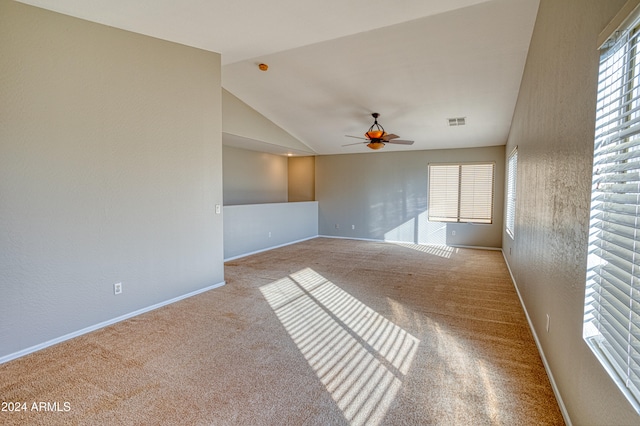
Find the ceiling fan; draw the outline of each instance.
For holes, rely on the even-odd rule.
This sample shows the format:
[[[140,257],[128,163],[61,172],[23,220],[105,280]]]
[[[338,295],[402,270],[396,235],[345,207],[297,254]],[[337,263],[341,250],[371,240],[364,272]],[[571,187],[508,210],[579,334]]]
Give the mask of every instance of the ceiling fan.
[[[381,115],[378,113],[371,113],[375,121],[365,134],[365,138],[356,136],[344,135],[347,137],[362,139],[362,142],[344,145],[342,146],[349,146],[364,143],[370,148],[374,150],[378,150],[385,146],[385,143],[407,145],[412,145],[415,141],[404,140],[400,140],[398,135],[386,133],[384,129],[377,121],[377,118]]]

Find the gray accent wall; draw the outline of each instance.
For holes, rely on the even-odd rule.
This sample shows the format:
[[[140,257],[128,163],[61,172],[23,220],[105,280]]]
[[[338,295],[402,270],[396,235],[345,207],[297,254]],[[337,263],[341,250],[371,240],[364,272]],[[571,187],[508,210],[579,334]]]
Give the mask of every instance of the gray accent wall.
[[[582,339],[585,285],[598,62],[597,37],[626,1],[622,0],[542,0],[540,6],[505,155],[518,146],[518,163],[515,240],[504,233],[503,250],[557,388],[572,423],[576,425],[639,425],[640,419]],[[549,314],[549,332],[545,331]]]
[[[224,205],[233,205],[288,202],[288,157],[250,150],[227,146],[223,146],[223,181]]]
[[[7,0],[0,1],[0,359],[111,319],[224,282],[222,214],[215,215],[215,206],[222,203],[221,89],[220,55],[96,24]],[[114,296],[114,283],[122,283],[123,293]]]
[[[502,241],[505,153],[503,146],[481,148],[396,152],[379,151],[370,153],[323,156],[316,156],[316,198],[319,202],[319,235],[403,242],[408,243],[471,246],[500,248]],[[427,217],[428,163],[448,163],[453,162],[495,162],[494,203],[493,224],[479,224],[428,222]]]

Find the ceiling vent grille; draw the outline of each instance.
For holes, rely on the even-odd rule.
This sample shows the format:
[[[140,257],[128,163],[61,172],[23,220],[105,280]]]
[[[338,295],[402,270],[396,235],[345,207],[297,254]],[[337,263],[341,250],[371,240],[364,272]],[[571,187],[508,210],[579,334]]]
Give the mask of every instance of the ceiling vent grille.
[[[454,126],[462,126],[466,124],[466,118],[464,117],[459,117],[457,118],[448,118],[448,125],[453,127]]]

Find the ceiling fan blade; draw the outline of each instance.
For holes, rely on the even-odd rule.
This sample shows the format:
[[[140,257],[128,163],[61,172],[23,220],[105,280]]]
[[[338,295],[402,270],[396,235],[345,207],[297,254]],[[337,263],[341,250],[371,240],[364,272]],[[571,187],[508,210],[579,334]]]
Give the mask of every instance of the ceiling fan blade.
[[[404,140],[392,140],[387,142],[387,143],[392,144],[412,145],[414,142],[415,141]]]
[[[353,138],[364,140],[362,141],[368,140],[368,139],[361,137],[357,136],[345,135],[343,136]]]
[[[354,143],[343,145],[341,146],[343,147],[356,145],[360,145],[367,142],[356,142],[358,143]]]
[[[400,137],[399,136],[394,134],[387,134],[382,137],[383,140],[388,141],[392,139],[396,139]]]

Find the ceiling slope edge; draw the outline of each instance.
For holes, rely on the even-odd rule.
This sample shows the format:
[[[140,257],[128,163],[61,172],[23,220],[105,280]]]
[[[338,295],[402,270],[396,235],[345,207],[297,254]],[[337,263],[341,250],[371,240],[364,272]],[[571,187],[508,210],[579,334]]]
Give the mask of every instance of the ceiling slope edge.
[[[227,139],[227,144],[242,148],[241,141],[238,137],[253,141],[250,145],[247,140],[247,149],[257,150],[255,142],[263,142],[269,146],[265,146],[265,152],[272,152],[273,146],[284,148],[283,153],[290,151],[294,153],[305,153],[309,155],[315,154],[314,150],[271,121],[228,91],[222,88],[222,120],[223,142]],[[237,138],[229,138],[234,134]]]

